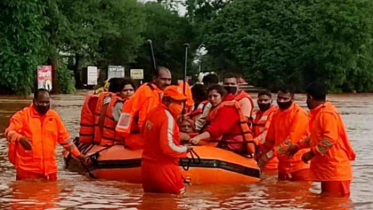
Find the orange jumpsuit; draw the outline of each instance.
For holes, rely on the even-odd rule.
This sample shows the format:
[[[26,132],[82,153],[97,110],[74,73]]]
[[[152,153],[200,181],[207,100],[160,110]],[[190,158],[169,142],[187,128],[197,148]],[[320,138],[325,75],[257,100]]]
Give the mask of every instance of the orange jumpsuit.
[[[76,157],[80,155],[79,151],[71,140],[67,130],[56,111],[50,110],[43,116],[38,115],[33,104],[17,112],[11,117],[9,125],[5,132],[5,136],[9,142],[9,147],[8,156],[11,163],[15,166],[17,173],[17,179],[40,178],[51,180],[57,180],[57,169],[55,150],[56,144],[57,142],[63,146],[66,150],[70,152]],[[18,141],[22,137],[28,138],[32,146],[32,150],[25,150]]]
[[[188,82],[186,82],[185,89],[185,95],[187,96],[187,100],[185,104],[185,108],[187,112],[185,113],[187,113],[192,110],[194,104],[191,88]],[[183,88],[183,86],[184,82],[180,82],[179,85],[179,87]]]
[[[355,160],[356,155],[349,141],[345,127],[341,117],[334,106],[329,102],[327,102],[310,111],[310,123],[311,133],[309,138],[306,138],[299,142],[300,148],[305,148],[310,147],[315,156],[311,159],[310,170],[311,179],[322,183],[322,192],[335,192],[347,195],[350,193],[350,182],[352,179],[352,170],[350,161]]]
[[[309,179],[308,171],[309,167],[309,164],[305,164],[301,159],[302,155],[308,151],[307,149],[300,150],[296,155],[289,159],[286,155],[286,151],[289,145],[296,144],[303,136],[308,136],[309,132],[309,120],[306,111],[294,102],[288,109],[284,110],[279,109],[273,116],[271,124],[269,128],[263,148],[264,151],[268,151],[273,149],[274,156],[277,156],[279,160],[278,171],[279,169],[279,175],[278,173],[280,179],[301,180],[305,180]]]
[[[275,106],[271,106],[269,109],[264,112],[260,110],[257,111],[255,115],[254,122],[253,120],[254,142],[261,148],[264,143],[269,128],[272,121],[272,118],[274,114],[278,109],[279,108]],[[263,169],[270,170],[277,170],[278,166],[278,159],[279,158],[275,157],[269,161]]]
[[[142,172],[143,188],[145,192],[171,193],[176,194],[181,194],[184,190],[183,180],[179,166],[179,158],[186,156],[187,147],[179,145],[180,137],[179,128],[175,119],[167,109],[165,105],[161,104],[156,108],[149,112],[147,119],[142,132],[143,136],[146,140],[144,143],[144,148],[142,156]]]
[[[147,115],[149,111],[158,106],[161,102],[161,94],[164,92],[154,84],[146,83],[141,86],[138,89],[135,93],[123,106],[122,113],[128,113],[131,117],[130,125],[128,129],[125,129],[120,126],[122,120],[119,120],[116,130],[119,134],[125,137],[125,145],[133,149],[139,149],[143,148],[143,141],[141,137],[140,132],[142,128],[145,121]]]

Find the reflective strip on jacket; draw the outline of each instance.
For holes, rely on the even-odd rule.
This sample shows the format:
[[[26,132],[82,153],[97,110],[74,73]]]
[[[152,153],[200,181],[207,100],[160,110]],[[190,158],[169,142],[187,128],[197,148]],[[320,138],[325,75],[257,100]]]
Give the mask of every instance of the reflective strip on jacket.
[[[156,108],[149,112],[142,133],[143,138],[147,140],[144,141],[144,148],[142,156],[142,161],[150,161],[156,163],[160,165],[165,164],[178,165],[179,159],[181,157],[186,157],[186,153],[187,147],[180,145],[180,137],[179,126],[177,125],[177,121],[167,109],[165,105],[161,104]]]
[[[315,181],[345,181],[352,180],[352,170],[350,161],[355,160],[356,155],[350,143],[342,118],[334,106],[329,102],[327,102],[310,111],[310,120],[311,133],[309,138],[305,138],[300,144],[301,145],[310,147],[313,152],[316,156],[311,159],[311,178]]]
[[[5,136],[9,142],[9,152],[8,156],[11,156],[12,160],[11,161],[15,166],[17,170],[27,171],[27,172],[47,175],[52,174],[57,172],[56,156],[55,154],[56,142],[63,146],[66,150],[72,153],[76,157],[80,155],[80,153],[70,138],[67,130],[59,116],[54,110],[49,110],[44,116],[40,116],[36,111],[33,104],[15,113],[10,119],[8,128],[5,131]],[[23,136],[29,139],[32,146],[32,150],[24,150],[20,144],[19,139]]]
[[[290,173],[304,169],[309,168],[309,164],[305,164],[301,159],[302,155],[308,151],[307,149],[300,150],[297,154],[290,158],[286,157],[286,152],[289,146],[293,144],[297,144],[303,136],[307,136],[309,133],[309,121],[307,112],[302,108],[294,102],[288,109],[284,110],[278,109],[273,116],[272,121],[268,130],[265,142],[263,146],[264,150],[270,150],[274,149],[274,154],[278,157],[279,161],[279,172]]]

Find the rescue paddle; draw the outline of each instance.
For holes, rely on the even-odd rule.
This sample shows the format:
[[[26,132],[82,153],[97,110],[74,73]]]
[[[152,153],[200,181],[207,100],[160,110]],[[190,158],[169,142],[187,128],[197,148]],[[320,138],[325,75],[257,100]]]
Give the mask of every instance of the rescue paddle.
[[[153,49],[152,41],[153,40],[149,39],[147,41],[149,45],[149,48],[151,59],[153,71],[153,76],[155,72],[157,68],[157,67],[156,63]]]

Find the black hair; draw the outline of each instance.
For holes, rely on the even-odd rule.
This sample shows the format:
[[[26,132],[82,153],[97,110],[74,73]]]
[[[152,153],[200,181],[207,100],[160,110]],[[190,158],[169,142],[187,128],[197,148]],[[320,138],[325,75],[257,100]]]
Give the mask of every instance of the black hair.
[[[272,95],[270,91],[266,90],[263,90],[258,93],[258,97],[263,96],[261,95],[265,95],[271,98],[272,98]]]
[[[238,84],[238,79],[239,79],[238,75],[233,73],[228,73],[223,76],[223,81],[225,79],[232,78],[236,78]]]
[[[167,70],[169,70],[169,68],[165,66],[157,66],[156,70],[153,72],[153,76],[157,78],[159,77],[159,72],[164,69]]]
[[[126,84],[127,86],[128,84],[132,86],[134,89],[135,91],[137,88],[133,80],[127,77],[123,79],[122,82],[121,86],[120,86],[121,88],[119,92],[122,91]]]
[[[289,94],[294,95],[295,91],[295,88],[294,87],[290,85],[284,85],[286,84],[280,86],[282,87],[279,88],[279,92],[280,91],[284,93],[291,93]]]
[[[200,101],[203,101],[207,99],[206,94],[204,86],[201,84],[195,84],[191,89],[191,90],[193,97],[194,97]]]
[[[209,87],[207,91],[207,93],[208,93],[213,90],[215,90],[223,97],[221,98],[225,97],[225,96],[227,93],[225,89],[223,88],[224,87],[218,84],[214,84],[210,86]]]
[[[109,86],[108,91],[112,93],[114,93],[121,92],[123,88],[123,82],[124,78],[111,78],[109,81]]]
[[[39,88],[41,89],[37,89],[34,93],[34,98],[36,101],[37,97],[38,99],[39,93],[43,92],[47,92],[49,96],[49,94],[50,94],[48,90],[44,88]]]
[[[319,101],[324,101],[326,100],[326,96],[327,92],[325,84],[324,84],[320,82],[313,82],[309,84],[306,89],[306,93],[310,95],[314,100]]]
[[[218,76],[215,74],[209,74],[203,77],[203,82],[205,86],[207,86],[213,84],[218,84],[219,80]]]

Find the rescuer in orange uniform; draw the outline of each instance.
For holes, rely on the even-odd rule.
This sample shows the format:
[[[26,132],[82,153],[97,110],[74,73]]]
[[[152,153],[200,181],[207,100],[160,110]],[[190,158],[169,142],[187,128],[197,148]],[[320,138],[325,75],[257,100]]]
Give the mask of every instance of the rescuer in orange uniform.
[[[230,93],[234,95],[234,99],[239,103],[242,112],[247,119],[250,129],[251,127],[253,118],[252,118],[254,106],[253,100],[249,94],[242,90],[239,90],[238,81],[238,76],[233,74],[228,74],[224,76],[223,83],[224,87],[228,93],[229,94]]]
[[[321,183],[322,192],[343,195],[350,195],[350,184],[352,177],[351,161],[355,160],[356,155],[351,145],[341,116],[331,102],[326,102],[326,87],[321,83],[316,82],[311,84],[306,88],[307,96],[307,105],[310,110],[310,125],[311,133],[309,138],[304,138],[297,144],[290,147],[288,151],[288,155],[291,156],[297,153],[300,148],[312,148],[309,152],[303,154],[302,159],[305,162],[311,161],[310,166],[310,170],[311,180]]]
[[[279,109],[273,116],[271,124],[268,131],[261,155],[258,158],[258,163],[260,167],[264,167],[269,160],[276,156],[279,158],[278,173],[278,178],[282,180],[304,181],[309,179],[309,164],[304,163],[301,159],[301,156],[309,150],[305,149],[301,150],[298,154],[291,158],[286,157],[286,152],[289,146],[298,142],[303,136],[307,136],[309,133],[309,126],[308,128],[309,120],[306,111],[294,102],[294,90],[290,87],[280,88],[278,92],[277,101]]]
[[[133,96],[123,105],[122,113],[117,125],[116,130],[119,134],[125,137],[125,146],[126,146],[132,149],[139,149],[143,148],[143,140],[141,139],[140,132],[143,126],[146,117],[149,111],[154,108],[158,106],[161,102],[161,96],[163,91],[171,82],[171,73],[169,69],[165,67],[158,66],[153,77],[153,83],[146,83],[139,87]]]
[[[264,142],[274,114],[278,109],[278,107],[272,105],[272,95],[268,90],[264,90],[259,92],[257,102],[259,109],[256,113],[255,116],[253,123],[254,141],[261,149]],[[268,170],[277,170],[278,166],[278,161],[277,157],[275,157],[267,163],[263,169]]]
[[[170,193],[175,194],[179,194],[184,192],[183,180],[179,166],[179,157],[186,157],[186,152],[191,148],[186,146],[180,146],[180,135],[179,128],[177,124],[177,118],[182,112],[183,106],[187,98],[182,92],[182,88],[175,86],[169,86],[164,91],[162,103],[148,113],[142,133],[146,141],[144,141],[144,148],[142,156],[142,172],[143,188],[145,192]]]
[[[33,103],[29,106],[17,112],[11,117],[8,128],[5,131],[5,135],[9,143],[8,157],[11,163],[15,166],[17,174],[17,180],[30,179],[36,179],[57,180],[57,168],[55,152],[56,142],[61,145],[74,156],[85,162],[86,158],[81,154],[72,141],[65,126],[64,125],[59,116],[54,110],[50,110],[50,99],[49,92],[44,89],[40,89],[35,91]]]

